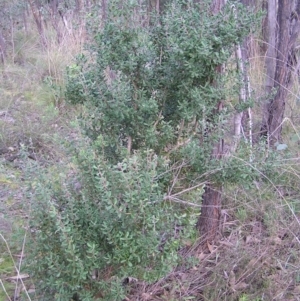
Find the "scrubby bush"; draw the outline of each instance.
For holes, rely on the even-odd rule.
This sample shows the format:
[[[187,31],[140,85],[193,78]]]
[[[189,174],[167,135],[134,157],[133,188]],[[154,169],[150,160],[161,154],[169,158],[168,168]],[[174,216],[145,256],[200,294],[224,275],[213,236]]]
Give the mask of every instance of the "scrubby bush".
[[[126,276],[148,281],[157,279],[165,274],[176,265],[178,258],[177,250],[183,245],[183,239],[195,238],[196,210],[187,209],[184,201],[168,197],[170,193],[182,194],[181,190],[194,185],[197,189],[189,189],[190,204],[198,205],[203,191],[199,185],[199,176],[217,167],[211,159],[212,144],[223,135],[223,126],[226,114],[216,113],[215,107],[228,93],[235,95],[238,86],[226,88],[227,74],[220,78],[215,68],[228,60],[234,47],[249,31],[254,17],[236,4],[240,15],[237,20],[229,2],[221,14],[211,15],[208,3],[194,4],[190,1],[173,1],[163,14],[151,17],[150,26],[141,26],[132,11],[138,11],[143,20],[143,7],[111,0],[104,28],[96,32],[94,44],[88,46],[88,54],[78,56],[77,62],[68,68],[67,98],[71,103],[83,105],[80,121],[83,132],[88,139],[80,141],[73,150],[74,161],[78,167],[78,182],[72,186],[72,177],[65,175],[56,179],[49,175],[40,178],[35,188],[32,223],[34,252],[29,262],[33,276],[41,280],[39,287],[50,291],[52,300],[66,300],[71,297],[89,300],[98,298],[106,300],[121,300],[124,296],[126,287],[121,283]]]
[[[66,300],[75,292],[80,294],[81,298],[88,298],[100,291],[110,300],[118,300],[117,295],[122,291],[121,280],[127,277],[149,280],[155,280],[167,273],[177,262],[177,251],[182,237],[189,238],[194,232],[194,226],[196,221],[170,203],[164,200],[164,191],[159,182],[158,158],[151,151],[144,156],[136,155],[124,160],[115,166],[108,166],[103,157],[92,158],[93,154],[84,148],[78,155],[83,172],[82,177],[82,189],[76,192],[71,184],[64,187],[59,186],[59,182],[67,180],[58,178],[57,184],[47,182],[47,178],[35,188],[35,198],[34,213],[32,217],[35,257],[32,263],[35,271],[34,275],[43,279],[42,288],[50,288],[55,292],[57,300]],[[112,291],[112,296],[108,298],[106,286],[108,281],[118,280],[120,287]]]

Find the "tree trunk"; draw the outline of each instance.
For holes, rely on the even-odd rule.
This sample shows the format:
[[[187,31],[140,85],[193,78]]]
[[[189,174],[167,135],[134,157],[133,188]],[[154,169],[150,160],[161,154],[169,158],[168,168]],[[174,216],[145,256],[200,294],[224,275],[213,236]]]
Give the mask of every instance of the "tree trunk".
[[[28,0],[33,16],[36,23],[37,27],[43,47],[46,47],[47,45],[46,38],[45,38],[43,25],[40,14],[37,8],[36,4],[34,0]]]
[[[219,227],[221,209],[222,193],[222,186],[214,183],[210,183],[206,185],[202,199],[201,213],[198,219],[197,226],[198,229],[202,238],[202,242],[204,243],[209,241],[213,241],[218,231]],[[218,142],[214,145],[213,150],[211,156],[212,160],[216,159],[221,160],[223,156],[224,146],[224,142],[221,137]],[[214,115],[220,114],[224,103],[220,102],[215,110]],[[223,69],[220,65],[216,70],[221,73]]]
[[[266,38],[267,50],[265,62],[266,68],[266,82],[265,86],[266,90],[266,102],[263,108],[263,118],[261,131],[262,135],[267,136],[268,130],[268,124],[269,114],[268,112],[270,104],[271,99],[270,98],[272,90],[274,86],[275,73],[276,67],[276,20],[277,13],[276,4],[277,0],[269,0],[267,7],[267,22],[263,25],[267,27],[263,30]]]
[[[267,136],[269,144],[273,145],[281,140],[281,134],[284,115],[285,105],[288,89],[289,82],[291,78],[291,73],[292,67],[296,64],[295,59],[295,45],[299,32],[299,27],[300,23],[299,19],[300,9],[300,0],[295,1],[287,0],[280,0],[278,3],[277,22],[278,26],[277,33],[277,45],[275,45],[276,53],[275,57],[272,44],[274,41],[274,32],[273,34],[275,20],[271,20],[274,18],[274,0],[269,0],[268,17],[270,43],[268,47],[268,54],[271,55],[266,58],[267,75],[266,88],[269,93],[275,88],[275,96],[268,100],[265,106],[261,131],[263,136]],[[275,75],[274,76],[274,62],[276,56]]]
[[[59,5],[58,0],[52,0],[49,2],[50,8],[50,13],[51,23],[53,27],[56,32],[57,36],[57,40],[58,44],[60,44],[62,40],[62,34],[59,25],[59,19],[58,3]]]
[[[241,45],[240,54],[237,55],[240,56],[240,64],[239,69],[242,75],[242,88],[240,92],[240,102],[247,102],[251,97],[251,89],[249,75],[249,68],[248,70],[249,62],[249,54],[251,50],[251,36],[247,36]],[[252,117],[252,111],[250,107],[247,110],[243,111],[243,114],[241,122],[241,128],[248,144],[251,150],[250,155],[250,162],[252,159],[252,149],[253,143],[252,128],[253,124]],[[247,7],[254,7],[255,5],[252,0],[239,0],[243,5]],[[237,49],[237,53],[240,51]]]
[[[222,190],[222,186],[210,183],[206,185],[202,199],[201,213],[198,219],[197,226],[198,229],[202,238],[202,242],[204,243],[209,241],[213,241],[217,233],[219,228],[220,216],[221,212]],[[224,141],[220,137],[218,143],[214,146],[213,151],[211,156],[213,160],[217,159],[221,159],[223,156]],[[218,107],[215,111],[217,115],[222,109],[222,103],[220,103]],[[220,67],[220,71],[221,73],[221,65]]]
[[[240,74],[241,87],[240,85],[239,100],[240,104],[246,103],[250,96],[250,85],[247,66],[248,60],[248,45],[250,40],[248,36],[241,44],[236,45],[236,51],[235,51],[237,63],[237,69]],[[230,153],[234,153],[235,152],[242,135],[243,135],[245,140],[249,142],[250,149],[252,146],[252,121],[251,110],[249,107],[246,112],[246,110],[236,112],[234,118],[234,137],[233,142],[229,145]],[[240,0],[241,3],[246,6],[250,6],[251,4],[249,0]],[[238,17],[238,12],[236,12],[236,20]]]
[[[200,232],[201,237],[203,237],[203,242],[212,241],[215,237],[218,231],[219,225],[220,215],[221,209],[221,205],[222,187],[218,187],[210,184],[205,187],[205,191],[204,191],[201,210],[201,214],[198,220],[198,228]]]
[[[218,231],[220,219],[221,208],[222,186],[216,185],[210,182],[205,188],[202,201],[201,212],[197,223],[197,227],[199,231],[204,243],[209,241],[213,241]],[[212,157],[212,160],[217,159],[221,159],[223,156],[223,150],[224,146],[223,139],[220,138],[218,142],[214,147],[211,157]],[[226,0],[214,0],[212,6],[212,10],[213,14],[217,14],[221,10],[223,6],[226,2]],[[216,115],[220,113],[222,109],[222,102],[219,102],[215,110]],[[223,67],[218,65],[216,72],[222,73]]]
[[[0,61],[3,65],[5,61],[6,51],[6,45],[5,40],[1,32],[0,33]]]
[[[105,24],[107,17],[107,0],[102,0],[102,24]]]

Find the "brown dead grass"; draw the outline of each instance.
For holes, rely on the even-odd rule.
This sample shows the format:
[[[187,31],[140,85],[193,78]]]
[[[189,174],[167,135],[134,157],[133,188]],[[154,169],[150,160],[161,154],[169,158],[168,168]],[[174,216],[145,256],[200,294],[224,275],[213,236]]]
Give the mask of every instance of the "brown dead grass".
[[[229,220],[224,227],[225,233],[212,245],[204,249],[198,245],[189,250],[185,250],[184,258],[192,256],[199,260],[198,264],[188,268],[183,265],[178,267],[169,275],[153,284],[147,284],[143,282],[138,282],[133,284],[128,295],[128,300],[144,301],[165,300],[248,300],[299,300],[300,285],[299,280],[299,266],[300,246],[298,236],[300,234],[299,221],[292,221],[287,229],[283,224],[280,232],[271,236],[267,228],[261,220],[253,220],[242,224],[237,220]]]

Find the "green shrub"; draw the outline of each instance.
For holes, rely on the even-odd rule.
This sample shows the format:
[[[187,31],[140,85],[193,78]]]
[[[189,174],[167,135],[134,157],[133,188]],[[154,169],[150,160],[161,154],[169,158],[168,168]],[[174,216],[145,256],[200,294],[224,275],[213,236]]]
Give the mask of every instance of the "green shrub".
[[[167,195],[198,184],[199,175],[217,167],[211,160],[211,147],[221,135],[225,117],[215,111],[216,104],[229,93],[236,93],[237,87],[225,88],[226,74],[220,79],[215,69],[218,65],[227,61],[235,45],[249,32],[253,19],[252,15],[237,6],[241,15],[236,19],[229,3],[219,15],[210,15],[208,4],[201,7],[189,1],[173,1],[161,16],[154,16],[149,27],[140,26],[132,10],[139,9],[140,16],[145,12],[137,5],[127,4],[117,11],[118,1],[111,1],[105,26],[97,34],[88,54],[78,56],[78,61],[67,69],[68,81],[66,97],[71,103],[82,104],[81,126],[88,142],[83,139],[75,148],[74,158],[79,169],[78,176],[80,185],[73,185],[65,170],[62,178],[51,175],[41,176],[35,188],[32,222],[32,257],[28,261],[34,279],[40,279],[39,288],[50,291],[55,300],[66,300],[73,295],[83,300],[91,300],[97,296],[105,300],[121,300],[126,292],[122,282],[125,276],[148,281],[156,280],[172,269],[178,261],[178,250],[183,244],[181,239],[195,238],[196,210],[187,210],[183,203],[172,203]],[[194,189],[192,202],[198,205],[203,189]],[[221,82],[221,87],[211,84]]]
[[[238,85],[226,88],[225,83],[228,78],[225,72],[220,79],[216,67],[228,60],[236,44],[241,41],[253,25],[254,16],[236,4],[240,14],[237,20],[229,2],[223,12],[217,15],[211,15],[207,4],[198,5],[187,1],[173,1],[162,16],[153,17],[153,25],[149,27],[137,26],[135,17],[130,9],[114,10],[114,3],[119,1],[113,1],[104,28],[96,34],[94,43],[89,46],[89,54],[79,56],[76,63],[68,68],[67,99],[72,103],[85,105],[85,111],[81,120],[85,135],[96,141],[100,134],[106,145],[105,154],[115,164],[121,157],[122,149],[134,150],[152,148],[158,154],[162,154],[168,146],[172,149],[174,145],[181,144],[190,139],[198,142],[200,137],[205,141],[198,148],[199,153],[206,149],[204,166],[210,158],[210,147],[219,136],[205,137],[208,132],[212,135],[212,129],[216,128],[225,117],[215,112],[216,105],[228,95],[237,95]]]
[[[137,154],[115,166],[109,166],[102,157],[92,158],[92,154],[85,150],[78,154],[81,167],[84,167],[82,182],[83,186],[81,190],[76,192],[71,185],[61,186],[60,182],[65,180],[58,177],[56,181],[49,182],[46,176],[35,188],[35,199],[31,226],[35,230],[32,239],[35,254],[31,261],[31,267],[34,278],[44,280],[39,284],[44,289],[50,288],[55,292],[56,300],[66,300],[74,293],[79,293],[82,298],[88,298],[100,291],[104,293],[107,300],[119,300],[116,296],[122,292],[121,279],[132,277],[152,281],[164,275],[174,267],[178,259],[177,251],[182,238],[188,239],[193,234],[196,221],[185,213],[179,211],[179,206],[175,206],[164,200],[164,192],[159,182],[158,165],[158,158],[151,152],[141,155]],[[108,298],[106,284],[113,280],[121,285],[112,292],[112,297]],[[97,279],[93,279],[93,273],[98,273]],[[105,275],[109,270],[111,274]]]

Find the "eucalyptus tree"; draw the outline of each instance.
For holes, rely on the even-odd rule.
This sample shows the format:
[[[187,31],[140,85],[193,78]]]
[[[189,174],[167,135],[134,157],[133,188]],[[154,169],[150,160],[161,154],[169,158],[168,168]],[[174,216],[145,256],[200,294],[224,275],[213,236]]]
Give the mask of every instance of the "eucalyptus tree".
[[[273,145],[281,140],[281,134],[285,109],[286,100],[291,79],[291,73],[297,65],[296,44],[299,35],[300,23],[300,0],[282,0],[278,1],[274,0],[268,0],[268,29],[268,48],[266,58],[266,98],[267,100],[264,107],[263,117],[261,131],[263,136],[267,136],[269,144]]]

